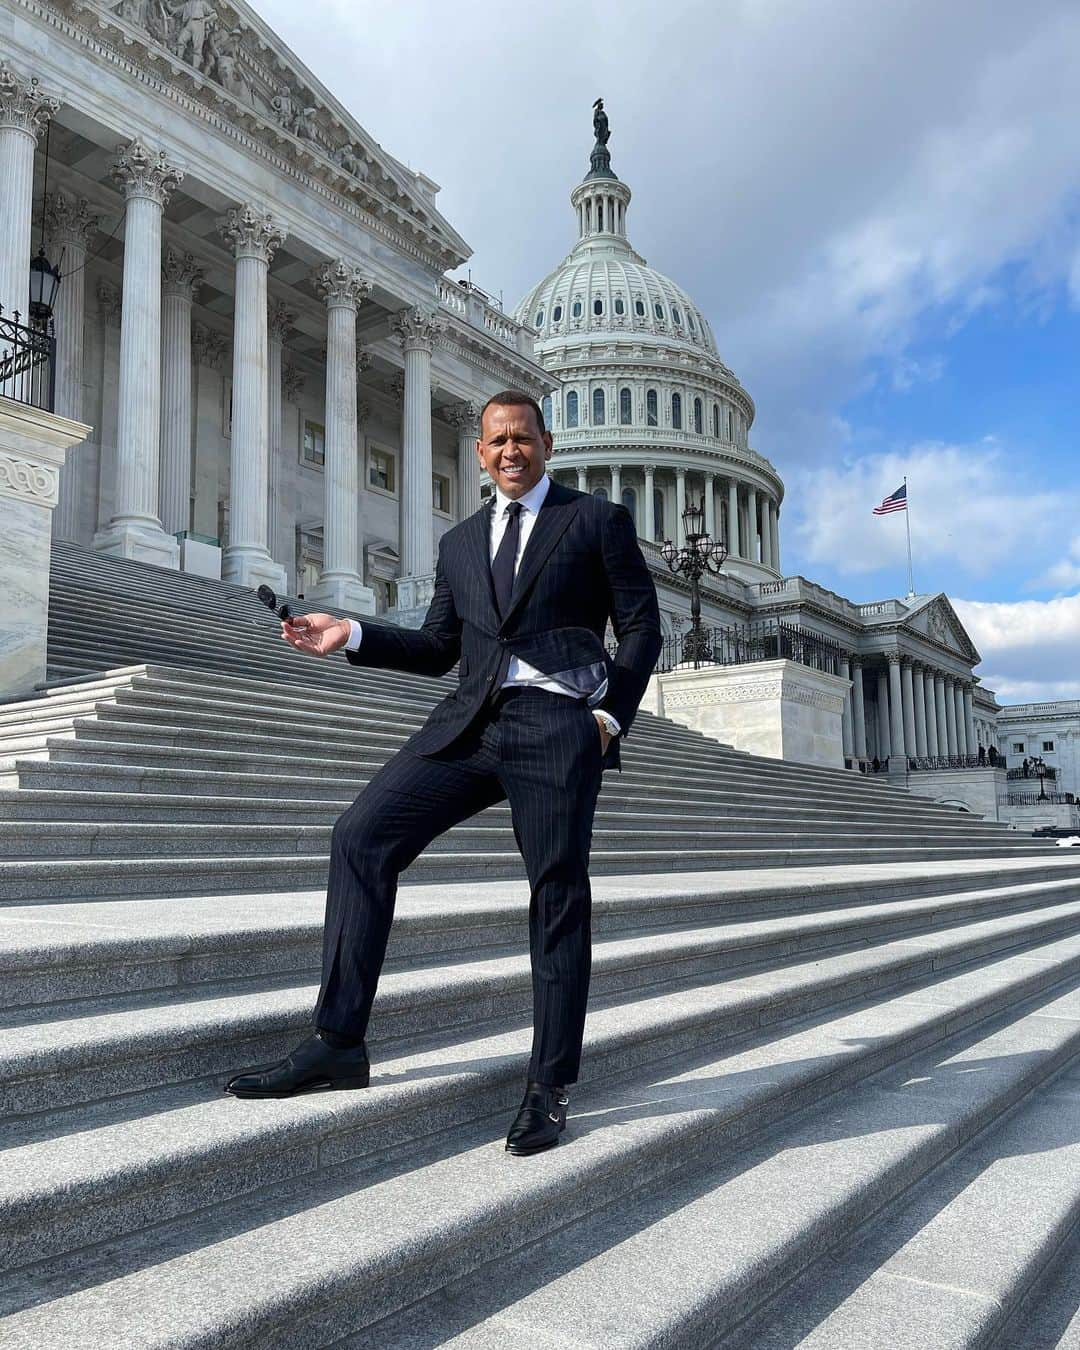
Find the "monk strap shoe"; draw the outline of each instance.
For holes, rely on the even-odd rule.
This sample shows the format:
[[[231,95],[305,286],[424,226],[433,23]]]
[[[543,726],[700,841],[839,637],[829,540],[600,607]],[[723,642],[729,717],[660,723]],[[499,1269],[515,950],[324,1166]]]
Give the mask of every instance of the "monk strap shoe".
[[[518,1113],[508,1133],[505,1149],[513,1155],[527,1155],[548,1149],[557,1143],[560,1135],[565,1128],[569,1099],[563,1088],[530,1081]]]

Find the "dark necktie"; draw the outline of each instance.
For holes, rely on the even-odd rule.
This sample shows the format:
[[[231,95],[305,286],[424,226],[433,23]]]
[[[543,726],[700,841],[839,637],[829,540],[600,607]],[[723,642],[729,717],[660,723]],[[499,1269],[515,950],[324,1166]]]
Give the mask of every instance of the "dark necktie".
[[[509,608],[514,580],[514,571],[520,537],[520,518],[523,507],[520,501],[512,501],[506,509],[507,523],[498,549],[492,562],[492,575],[496,600],[501,617],[505,617]]]

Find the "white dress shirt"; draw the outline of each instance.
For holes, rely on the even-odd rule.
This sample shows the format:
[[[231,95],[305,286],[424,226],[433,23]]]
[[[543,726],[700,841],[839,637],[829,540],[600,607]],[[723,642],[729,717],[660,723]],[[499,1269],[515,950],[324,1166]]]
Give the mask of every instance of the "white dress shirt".
[[[550,488],[551,478],[545,473],[541,479],[521,497],[514,499],[507,497],[496,486],[489,541],[489,559],[493,562],[508,524],[507,510],[514,500],[520,502],[522,509],[520,517],[518,546],[514,564],[515,577],[538,514]],[[501,688],[528,687],[544,689],[555,694],[578,698],[578,693],[559,683],[518,657],[513,656]],[[362,640],[362,624],[350,619],[351,633],[344,650],[358,650]],[[616,718],[605,710],[593,710],[612,735],[619,735],[621,728]]]

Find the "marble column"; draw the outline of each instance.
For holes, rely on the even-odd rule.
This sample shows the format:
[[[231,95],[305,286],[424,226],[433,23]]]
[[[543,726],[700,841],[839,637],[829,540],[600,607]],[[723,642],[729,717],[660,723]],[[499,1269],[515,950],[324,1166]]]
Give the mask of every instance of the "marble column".
[[[457,457],[459,490],[458,519],[463,520],[474,513],[481,506],[481,468],[477,451],[480,423],[480,403],[464,401],[446,408],[445,412],[448,419],[458,432],[458,452]]]
[[[910,660],[902,658],[900,670],[901,675],[902,703],[905,754],[910,758],[917,753],[917,740],[914,701],[914,690],[912,664]]]
[[[729,556],[737,558],[742,556],[742,551],[740,545],[738,486],[736,479],[728,479],[728,537],[727,541]]]
[[[444,326],[437,316],[418,307],[399,311],[390,322],[402,345],[405,365],[402,465],[403,523],[401,545],[401,576],[407,578],[428,578],[434,573],[434,545],[432,505],[431,368],[432,351]],[[416,602],[421,604],[425,596],[417,591]]]
[[[890,726],[890,741],[893,754],[898,757],[907,755],[908,751],[905,741],[905,724],[900,659],[898,653],[887,653],[888,667]],[[898,765],[890,767],[903,767]]]
[[[354,264],[343,258],[318,265],[311,279],[315,290],[326,303],[327,315],[323,537],[324,559],[317,583],[306,592],[305,598],[361,614],[375,614],[375,593],[364,584],[362,543],[357,502],[360,489],[357,450],[357,358],[356,325],[359,305],[372,294],[372,284]]]
[[[713,539],[717,539],[715,501],[715,476],[711,473],[704,473],[705,532]]]
[[[683,513],[686,507],[686,468],[679,467],[675,469],[676,479],[676,543],[679,548],[684,548],[686,541]]]
[[[5,62],[0,65],[0,182],[3,186],[0,196],[0,305],[6,318],[18,310],[22,323],[28,320],[34,164],[36,141],[60,107],[59,100],[42,92],[37,77],[26,78],[14,73]]]
[[[865,760],[867,756],[865,706],[862,662],[854,657],[851,662],[852,696],[853,744],[855,758]]]
[[[877,711],[878,757],[881,761],[887,758],[892,754],[890,731],[889,700],[889,678],[885,669],[878,671],[877,680]]]
[[[85,265],[88,248],[100,222],[85,198],[76,199],[62,192],[49,195],[46,206],[47,252],[51,260],[61,271],[61,283],[57,292],[53,318],[55,338],[55,414],[82,422],[86,276]],[[79,508],[83,493],[84,447],[70,450],[60,472],[59,501],[53,515],[53,537],[77,543]]]
[[[655,466],[647,463],[644,467],[644,490],[645,496],[643,516],[643,536],[650,544],[655,542],[656,527],[654,506],[655,492]]]
[[[160,438],[161,454],[160,517],[165,531],[170,534],[190,529],[190,495],[192,440],[192,307],[204,274],[192,254],[167,247],[162,267],[162,393]]]
[[[276,591],[286,590],[287,571],[271,557],[268,538],[269,433],[268,384],[268,317],[267,280],[269,264],[286,236],[271,213],[250,203],[230,209],[217,223],[222,238],[234,248],[235,272],[229,511],[229,541],[222,558],[222,579],[237,585],[255,588],[264,583]]]
[[[588,492],[588,470],[586,466],[579,465],[576,467],[577,483],[577,490],[581,492]]]
[[[610,499],[612,503],[621,504],[621,465],[615,464],[610,466]]]
[[[963,686],[963,719],[967,740],[967,754],[977,754],[977,741],[974,724],[973,693],[971,686]]]
[[[757,490],[752,487],[747,490],[747,516],[748,526],[746,555],[752,563],[758,561],[758,497]]]
[[[768,567],[772,567],[772,503],[766,496],[761,504],[761,561]]]
[[[951,756],[955,756],[959,753],[956,729],[956,710],[952,678],[943,680],[943,696],[945,716],[947,753]]]
[[[120,150],[111,170],[113,179],[125,192],[123,299],[121,326],[115,510],[107,526],[93,537],[95,551],[176,569],[179,565],[179,543],[163,529],[159,514],[161,406],[161,264],[162,218],[165,205],[184,176],[161,151],[153,152],[136,139]]]
[[[268,506],[268,546],[272,557],[277,555],[279,530],[285,517],[282,500],[285,481],[285,467],[283,455],[283,346],[293,333],[297,313],[289,309],[283,301],[277,300],[271,305],[268,322],[268,379],[267,383],[269,443]]]
[[[927,748],[928,756],[937,757],[940,753],[938,737],[938,725],[934,673],[928,667],[924,672],[924,690],[926,702],[926,728]]]
[[[780,571],[779,524],[779,514],[778,507],[775,501],[770,500],[769,505],[771,549],[771,564],[775,570]]]
[[[967,739],[964,711],[963,686],[958,681],[953,684],[953,695],[955,707],[955,712],[957,751],[959,755],[964,756],[969,753]]]
[[[852,690],[845,691],[842,712],[842,747],[844,756],[849,759],[853,753],[853,737]],[[849,658],[844,654],[840,659],[839,668],[840,679],[851,680],[851,672]]]
[[[949,744],[946,708],[945,676],[940,673],[935,673],[934,680],[934,695],[937,730],[938,752],[939,757],[945,757],[950,753]]]
[[[926,707],[926,693],[924,679],[924,668],[919,664],[915,664],[912,669],[916,754],[921,757],[926,757],[928,753]]]

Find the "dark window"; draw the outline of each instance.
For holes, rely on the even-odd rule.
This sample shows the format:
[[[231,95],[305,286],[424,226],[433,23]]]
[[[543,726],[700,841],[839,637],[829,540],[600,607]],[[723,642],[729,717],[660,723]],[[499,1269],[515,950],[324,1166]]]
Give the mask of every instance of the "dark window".
[[[592,421],[594,425],[604,425],[605,421],[605,397],[604,392],[600,387],[593,390],[592,401]]]
[[[617,297],[614,301],[614,310],[617,315],[621,316],[625,314],[625,304],[622,297]]]
[[[576,428],[579,423],[579,401],[577,391],[569,391],[566,396],[565,408],[566,414],[566,425],[570,428]]]
[[[550,395],[544,395],[541,405],[546,429],[550,430],[552,425],[552,400]]]
[[[597,226],[598,230],[604,230],[604,210],[602,202],[597,202]]]
[[[651,389],[647,391],[646,400],[646,417],[647,425],[653,427],[658,426],[658,398],[656,389]]]
[[[557,303],[553,308],[552,319],[555,324],[561,321],[563,311],[561,303]]]
[[[660,302],[654,302],[654,313],[657,320],[663,321],[664,317],[664,313],[663,308]]]
[[[625,387],[620,390],[619,399],[619,421],[621,425],[632,425],[632,396],[630,388]]]
[[[712,410],[712,433],[715,439],[720,439],[720,412],[719,405],[714,403]]]
[[[637,298],[634,303],[635,309],[635,314],[640,317],[645,316],[645,305],[643,299]]]
[[[580,318],[582,314],[582,302],[579,300],[574,300],[571,313],[573,318]]]
[[[622,504],[630,513],[635,522],[637,517],[636,497],[636,493],[634,489],[630,487],[622,488]]]
[[[608,501],[608,490],[601,486],[594,489],[592,495],[596,498],[604,501]]]
[[[672,395],[672,425],[674,429],[682,429],[682,404],[681,395],[676,393]]]
[[[689,331],[696,336],[696,328],[694,319],[692,314],[688,313],[687,320]]]
[[[654,525],[653,538],[654,542],[664,542],[664,500],[662,490],[654,487],[653,498]]]
[[[1053,739],[1051,740],[1042,742],[1042,748],[1043,752],[1053,752],[1055,747]]]
[[[672,317],[674,324],[678,325],[681,324],[681,314],[679,308],[673,305],[672,312]]]
[[[600,297],[594,299],[593,308],[594,315],[599,316],[603,314],[603,301]]]
[[[544,320],[544,310],[540,309],[537,313],[535,321],[534,327],[538,328],[542,327]]]
[[[699,434],[703,434],[703,409],[701,397],[695,397],[693,407],[694,429],[695,433]]]

